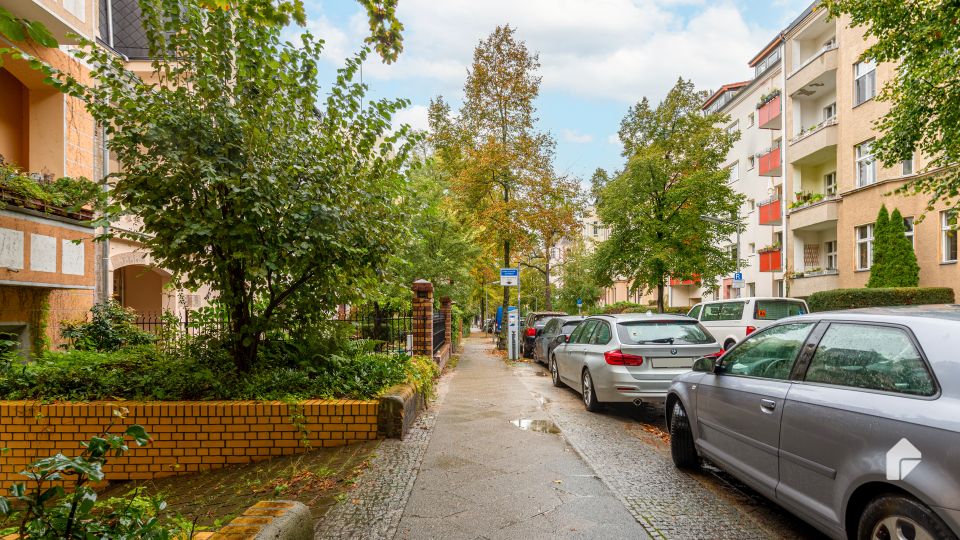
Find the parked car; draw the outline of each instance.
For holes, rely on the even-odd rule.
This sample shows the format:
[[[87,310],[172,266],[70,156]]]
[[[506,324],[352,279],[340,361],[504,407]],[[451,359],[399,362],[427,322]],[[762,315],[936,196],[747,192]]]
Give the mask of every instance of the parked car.
[[[525,318],[521,321],[521,328],[523,328],[522,351],[524,357],[529,358],[533,358],[534,342],[536,337],[550,318],[554,317],[568,315],[563,312],[533,312],[527,314]]]
[[[720,345],[698,322],[685,316],[642,314],[614,314],[589,317],[578,325],[567,342],[558,345],[550,357],[549,367],[555,387],[566,385],[581,393],[586,409],[597,412],[605,402],[631,402],[637,405],[659,405],[663,403],[673,378],[690,370],[696,358],[720,352]]]
[[[755,333],[718,359],[698,359],[693,371],[675,378],[666,403],[673,459],[677,467],[698,468],[703,456],[830,536],[839,539],[956,539],[960,531],[960,365],[960,310],[955,306],[921,306],[902,308],[877,308],[791,317]]]
[[[533,359],[538,362],[546,365],[555,347],[560,344],[566,342],[566,340],[585,317],[581,316],[561,316],[549,318],[540,333],[536,336],[533,353]]]
[[[807,314],[809,310],[805,301],[798,299],[768,297],[748,298],[704,302],[696,305],[688,312],[688,316],[699,320],[704,327],[722,344],[724,349],[729,349],[755,331],[762,329],[785,317]]]

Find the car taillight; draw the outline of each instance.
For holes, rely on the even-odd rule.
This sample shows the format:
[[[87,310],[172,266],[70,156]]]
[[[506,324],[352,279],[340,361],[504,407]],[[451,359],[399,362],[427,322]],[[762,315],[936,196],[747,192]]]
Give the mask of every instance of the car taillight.
[[[612,365],[635,366],[640,366],[643,362],[643,357],[641,356],[624,353],[620,350],[612,350],[604,353],[604,357],[607,364]]]
[[[747,326],[746,329],[746,333],[744,333],[748,336],[757,330],[758,329],[754,326]]]
[[[526,331],[526,335],[530,337],[532,337],[536,336],[536,329],[534,328],[528,328]]]

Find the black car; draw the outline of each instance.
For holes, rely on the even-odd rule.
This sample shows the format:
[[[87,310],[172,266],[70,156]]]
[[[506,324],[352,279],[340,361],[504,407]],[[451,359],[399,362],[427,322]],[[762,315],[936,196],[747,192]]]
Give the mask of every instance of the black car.
[[[536,337],[533,353],[533,359],[545,365],[547,364],[551,353],[558,344],[566,342],[566,340],[585,317],[581,316],[561,316],[547,319],[544,327]]]
[[[533,358],[534,342],[536,337],[550,318],[561,316],[566,316],[567,314],[563,312],[535,312],[527,314],[522,324],[523,332],[522,352],[524,357],[529,358]]]

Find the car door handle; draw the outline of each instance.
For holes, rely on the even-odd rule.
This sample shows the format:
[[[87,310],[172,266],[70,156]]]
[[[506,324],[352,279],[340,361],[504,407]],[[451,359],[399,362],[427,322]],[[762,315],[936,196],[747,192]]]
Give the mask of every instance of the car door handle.
[[[776,409],[776,403],[774,400],[766,399],[761,399],[760,403],[763,410],[772,411]]]

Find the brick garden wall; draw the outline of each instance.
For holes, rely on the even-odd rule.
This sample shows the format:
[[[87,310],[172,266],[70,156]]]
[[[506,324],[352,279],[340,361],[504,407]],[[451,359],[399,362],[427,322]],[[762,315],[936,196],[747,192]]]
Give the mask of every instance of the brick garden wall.
[[[339,446],[377,438],[379,401],[319,400],[292,405],[278,402],[106,402],[44,404],[24,401],[0,401],[0,448],[9,448],[8,452],[0,455],[0,487],[5,488],[9,483],[23,479],[18,473],[33,461],[60,452],[68,456],[80,455],[81,443],[100,433],[110,423],[112,411],[122,407],[128,409],[127,417],[118,420],[113,432],[122,432],[126,425],[141,424],[154,439],[148,446],[138,447],[132,442],[128,456],[111,459],[105,470],[107,480],[149,479],[224,467],[229,464],[242,464],[305,451],[304,436],[315,447]]]

